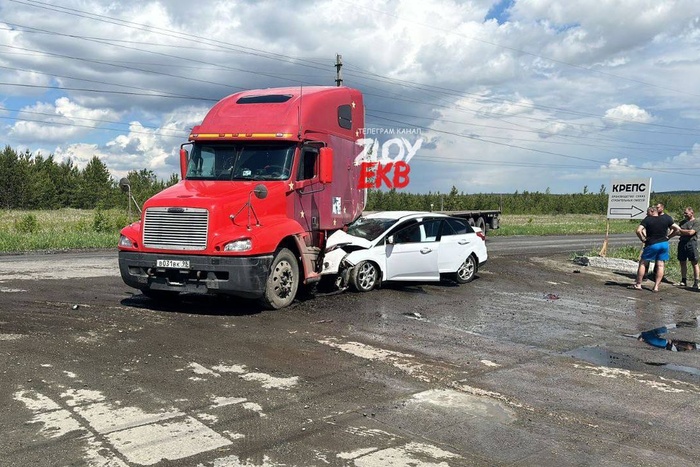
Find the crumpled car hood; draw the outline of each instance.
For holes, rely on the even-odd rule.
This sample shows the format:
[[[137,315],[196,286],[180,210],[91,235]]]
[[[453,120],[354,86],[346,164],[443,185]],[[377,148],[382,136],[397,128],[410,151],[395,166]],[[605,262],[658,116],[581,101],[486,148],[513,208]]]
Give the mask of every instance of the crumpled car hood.
[[[358,237],[350,235],[343,231],[339,230],[332,234],[328,239],[326,245],[327,250],[334,246],[342,247],[346,245],[351,245],[367,249],[371,247],[372,243],[371,241]]]

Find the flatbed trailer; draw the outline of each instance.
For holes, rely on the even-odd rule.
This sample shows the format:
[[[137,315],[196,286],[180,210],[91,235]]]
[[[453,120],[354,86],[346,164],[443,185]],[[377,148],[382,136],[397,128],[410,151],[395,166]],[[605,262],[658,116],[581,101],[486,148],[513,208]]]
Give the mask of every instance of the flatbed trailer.
[[[500,225],[500,220],[501,210],[458,210],[453,211],[436,211],[436,212],[464,219],[468,221],[470,225],[478,227],[484,232],[486,232],[491,229],[498,229]]]

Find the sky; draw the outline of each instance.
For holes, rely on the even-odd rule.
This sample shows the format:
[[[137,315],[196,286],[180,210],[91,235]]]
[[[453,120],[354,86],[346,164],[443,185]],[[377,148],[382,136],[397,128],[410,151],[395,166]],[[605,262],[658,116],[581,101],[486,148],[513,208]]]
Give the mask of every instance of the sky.
[[[119,0],[0,0],[0,145],[62,160],[70,159],[80,168],[97,155],[116,180],[133,170],[150,169],[162,180],[179,171],[178,149],[215,101],[241,90],[284,86],[335,85],[337,53],[342,56],[342,84],[364,92],[367,134],[383,146],[393,138],[405,138],[416,151],[410,162],[410,182],[403,190],[414,193],[449,192],[453,186],[463,193],[508,193],[528,191],[559,193],[597,192],[617,181],[652,179],[652,191],[697,190],[700,173],[700,6],[699,0],[370,0],[274,1],[230,0]]]

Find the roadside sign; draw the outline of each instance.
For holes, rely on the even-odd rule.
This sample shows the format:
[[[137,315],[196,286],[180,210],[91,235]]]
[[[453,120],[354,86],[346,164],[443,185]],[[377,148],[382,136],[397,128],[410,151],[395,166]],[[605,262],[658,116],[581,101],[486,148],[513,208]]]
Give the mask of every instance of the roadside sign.
[[[643,219],[646,215],[646,210],[649,205],[652,178],[646,179],[624,180],[613,180],[609,193],[607,219]]]

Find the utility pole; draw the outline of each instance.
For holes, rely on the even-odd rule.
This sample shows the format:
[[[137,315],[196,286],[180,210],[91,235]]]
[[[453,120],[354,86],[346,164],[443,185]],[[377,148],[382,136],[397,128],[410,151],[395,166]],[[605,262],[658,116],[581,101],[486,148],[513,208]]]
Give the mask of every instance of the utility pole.
[[[338,54],[336,54],[336,65],[335,63],[336,71],[336,76],[335,83],[336,81],[336,86],[340,87],[341,86],[343,81],[341,73],[342,63],[342,55]]]

